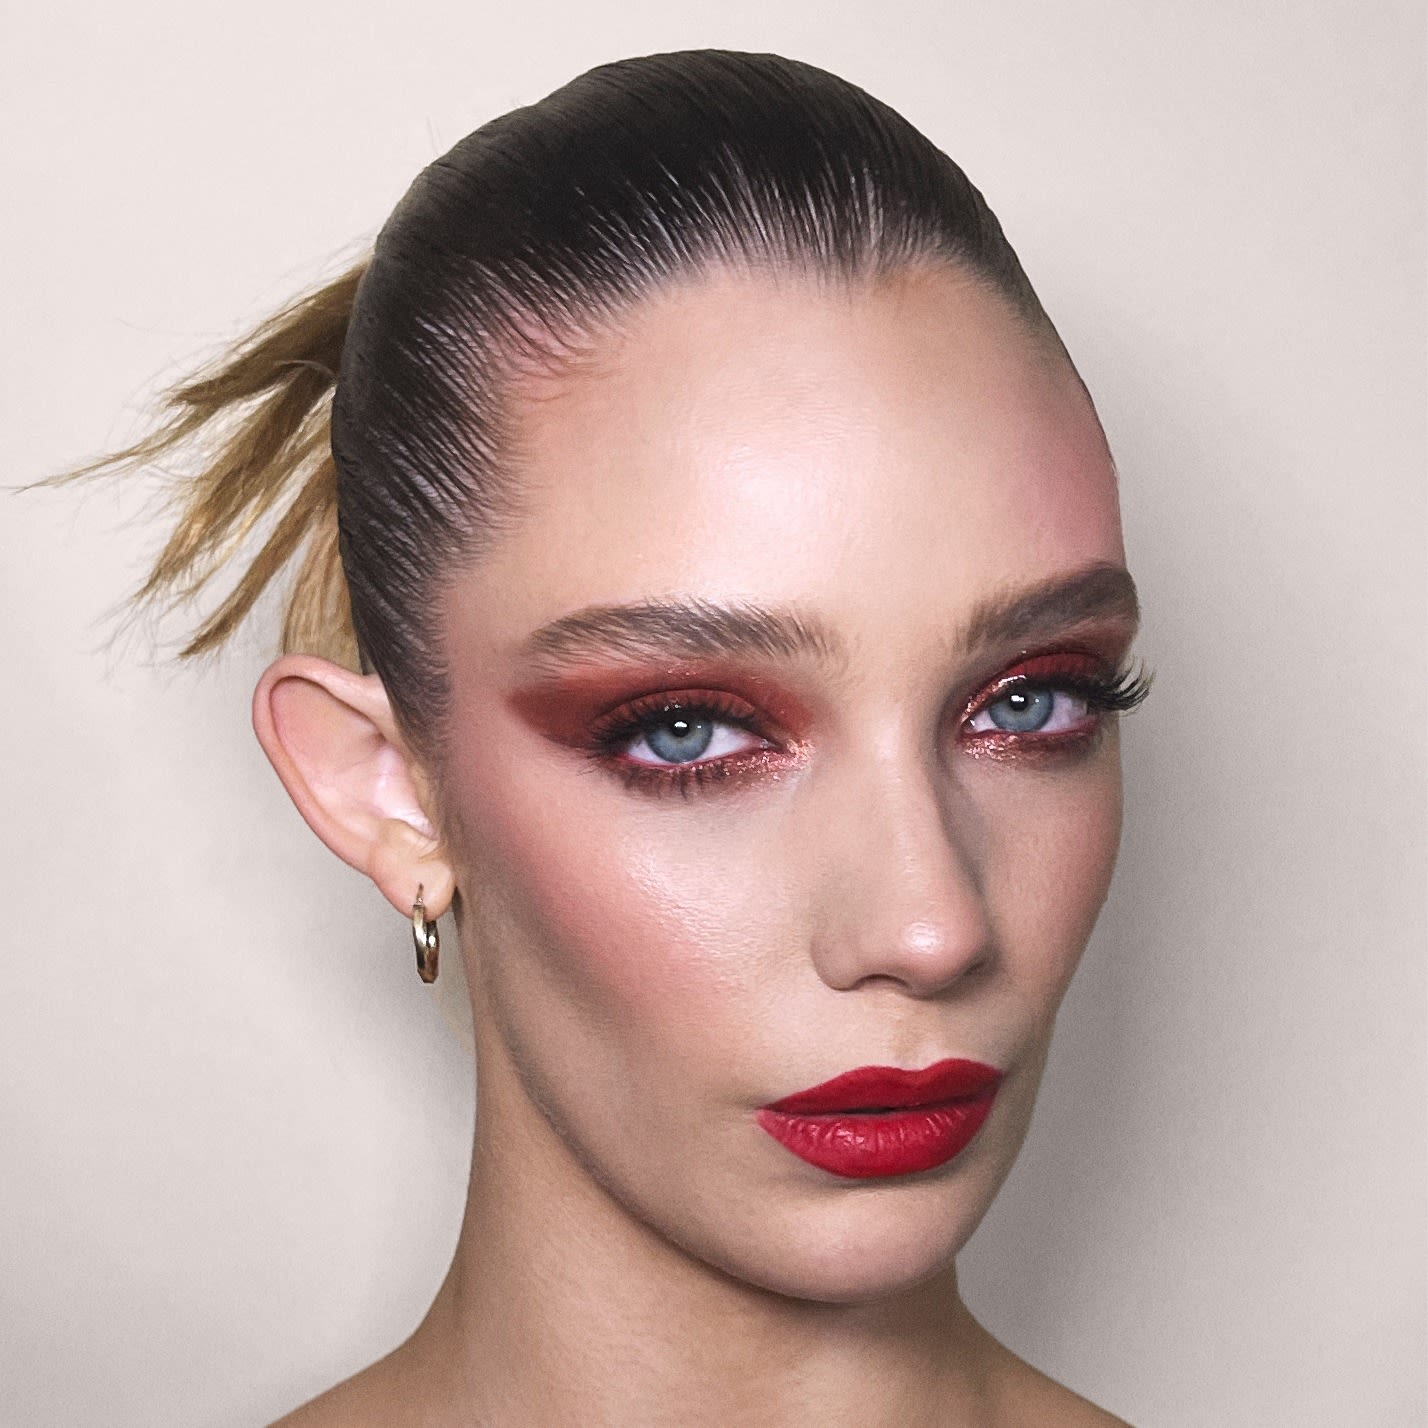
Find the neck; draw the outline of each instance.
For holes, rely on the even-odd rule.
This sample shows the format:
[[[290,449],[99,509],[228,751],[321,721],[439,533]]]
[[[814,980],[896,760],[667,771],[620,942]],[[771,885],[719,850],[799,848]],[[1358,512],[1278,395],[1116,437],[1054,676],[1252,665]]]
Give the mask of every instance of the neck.
[[[792,1299],[742,1282],[691,1256],[630,1213],[581,1166],[539,1113],[507,1115],[516,1103],[529,1106],[498,1065],[483,1064],[469,1204],[451,1270],[427,1318],[397,1358],[423,1402],[442,1406],[430,1422],[676,1422],[690,1425],[740,1422],[817,1423],[822,1428],[982,1420],[998,1347],[961,1305],[953,1266],[907,1291],[871,1303],[829,1304]]]

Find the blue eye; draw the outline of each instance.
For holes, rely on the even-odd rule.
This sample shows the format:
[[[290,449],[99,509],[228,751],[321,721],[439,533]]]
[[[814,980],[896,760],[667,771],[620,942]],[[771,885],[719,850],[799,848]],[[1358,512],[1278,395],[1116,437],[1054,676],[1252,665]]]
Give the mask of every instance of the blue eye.
[[[988,706],[986,711],[994,726],[1006,732],[1032,732],[1043,728],[1050,719],[1054,709],[1055,697],[1052,690],[1044,689],[1013,690]]]
[[[723,717],[719,709],[689,705],[668,707],[637,716],[630,725],[610,731],[611,747],[622,750],[633,762],[653,768],[677,768],[749,751],[764,742],[735,717]]]
[[[1008,690],[982,707],[971,719],[967,727],[972,733],[990,733],[1029,734],[1062,732],[1085,722],[1089,712],[1089,701],[1085,696],[1063,689],[1027,684]]]
[[[643,740],[658,759],[671,763],[687,762],[703,757],[712,743],[716,724],[713,720],[688,717],[683,714],[675,714],[658,723],[647,727]]]

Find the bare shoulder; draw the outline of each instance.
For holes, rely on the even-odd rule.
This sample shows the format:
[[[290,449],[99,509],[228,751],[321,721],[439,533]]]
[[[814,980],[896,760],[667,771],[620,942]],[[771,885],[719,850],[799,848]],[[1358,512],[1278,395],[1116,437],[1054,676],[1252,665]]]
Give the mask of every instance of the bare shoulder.
[[[270,1428],[336,1428],[340,1425],[355,1428],[377,1423],[378,1406],[360,1384],[362,1374],[353,1379],[340,1384],[296,1408],[275,1422]]]
[[[1034,1425],[1053,1425],[1057,1428],[1132,1428],[1127,1422],[1053,1380],[1032,1370],[1042,1382],[1026,1389],[1016,1406],[1017,1415],[1012,1421],[1030,1428]]]
[[[270,1428],[421,1428],[428,1421],[421,1407],[422,1396],[404,1391],[400,1366],[386,1358],[296,1408],[273,1424]]]
[[[998,1343],[996,1373],[999,1407],[997,1423],[1008,1428],[1132,1428],[1125,1420],[1100,1407],[1035,1368]]]

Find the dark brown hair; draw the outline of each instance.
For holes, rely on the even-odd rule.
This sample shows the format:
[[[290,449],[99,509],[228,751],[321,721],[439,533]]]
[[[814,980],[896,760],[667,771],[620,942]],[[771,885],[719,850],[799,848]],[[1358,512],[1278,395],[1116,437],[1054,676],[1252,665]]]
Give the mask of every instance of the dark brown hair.
[[[139,596],[167,601],[195,595],[232,557],[256,524],[272,521],[270,534],[226,598],[198,628],[184,654],[217,648],[280,570],[300,558],[285,620],[284,647],[320,653],[381,675],[405,733],[429,754],[441,736],[448,687],[431,620],[443,579],[480,553],[520,511],[503,395],[522,368],[557,366],[605,323],[675,279],[717,266],[799,272],[847,281],[870,280],[917,263],[945,262],[1001,294],[1036,330],[1055,335],[995,217],[959,167],[899,115],[852,84],[811,66],[771,56],[699,50],[623,61],[593,69],[543,100],[485,124],[423,170],[381,230],[370,259],[268,320],[215,368],[170,393],[170,419],[148,439],[86,470],[150,463],[178,448],[206,444],[206,456],[180,489],[177,525]]]

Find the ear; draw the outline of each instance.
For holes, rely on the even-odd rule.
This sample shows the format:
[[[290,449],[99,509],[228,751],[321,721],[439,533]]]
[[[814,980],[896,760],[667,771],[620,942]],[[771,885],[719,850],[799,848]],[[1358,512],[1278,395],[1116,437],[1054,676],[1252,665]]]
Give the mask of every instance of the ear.
[[[253,696],[253,722],[257,737],[295,806],[318,837],[341,859],[370,878],[397,910],[409,916],[420,885],[427,916],[433,920],[449,908],[455,889],[454,874],[425,806],[430,792],[420,769],[399,734],[384,686],[376,676],[361,676],[315,656],[289,654],[266,669]]]

